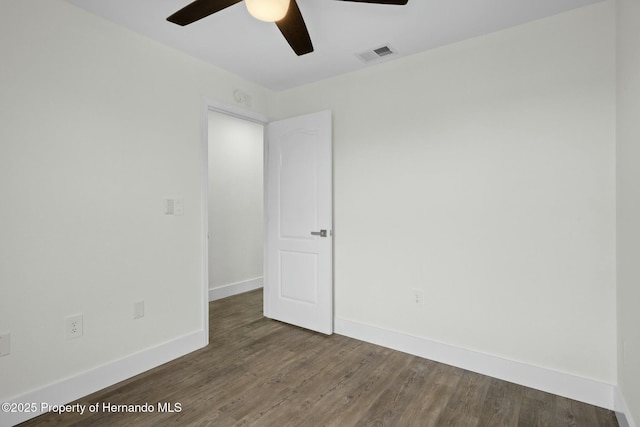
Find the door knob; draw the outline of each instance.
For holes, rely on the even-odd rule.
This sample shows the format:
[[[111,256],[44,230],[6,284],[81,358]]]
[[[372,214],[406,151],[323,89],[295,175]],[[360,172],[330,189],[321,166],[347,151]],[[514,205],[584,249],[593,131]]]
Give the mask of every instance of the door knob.
[[[317,232],[311,232],[311,235],[323,237],[327,237],[327,230],[324,230],[324,229]]]

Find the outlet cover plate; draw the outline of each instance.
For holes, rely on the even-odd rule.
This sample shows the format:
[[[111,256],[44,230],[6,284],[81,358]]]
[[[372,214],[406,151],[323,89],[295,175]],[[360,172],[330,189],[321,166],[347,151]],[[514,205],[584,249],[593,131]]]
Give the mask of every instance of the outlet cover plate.
[[[68,340],[77,338],[82,337],[83,333],[83,315],[81,314],[70,316],[65,318],[65,333]]]
[[[8,355],[11,353],[11,334],[9,333],[3,333],[5,334],[0,334],[0,357]]]
[[[145,301],[141,300],[134,303],[134,319],[138,319],[144,317],[144,302]]]
[[[424,306],[424,291],[420,289],[412,289],[412,297],[414,306]]]

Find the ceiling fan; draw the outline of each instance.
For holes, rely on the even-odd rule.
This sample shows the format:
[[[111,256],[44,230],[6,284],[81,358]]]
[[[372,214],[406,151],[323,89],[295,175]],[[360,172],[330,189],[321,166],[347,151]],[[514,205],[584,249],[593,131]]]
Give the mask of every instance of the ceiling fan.
[[[305,23],[298,6],[295,0],[244,0],[249,11],[251,15],[261,20],[275,23],[295,53],[299,56],[313,52],[313,46]],[[168,17],[167,21],[183,26],[190,24],[235,4],[243,0],[195,0],[180,10]],[[340,0],[354,2],[394,5],[406,5],[409,0]]]

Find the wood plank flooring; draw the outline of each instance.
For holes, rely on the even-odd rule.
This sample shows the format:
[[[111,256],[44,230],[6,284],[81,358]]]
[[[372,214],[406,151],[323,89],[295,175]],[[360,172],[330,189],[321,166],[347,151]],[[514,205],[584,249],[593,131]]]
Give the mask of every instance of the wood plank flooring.
[[[262,292],[259,290],[213,302],[210,306],[210,346],[79,400],[82,405],[99,404],[101,409],[95,413],[57,415],[49,413],[21,424],[25,426],[239,426],[279,427],[352,426],[432,426],[443,427],[554,426],[605,427],[618,425],[613,412],[428,360],[337,335],[326,336],[267,319],[262,317]],[[102,409],[102,404],[117,405],[152,404],[156,410],[152,413],[109,412]],[[162,412],[157,409],[159,404],[168,404],[179,412]]]

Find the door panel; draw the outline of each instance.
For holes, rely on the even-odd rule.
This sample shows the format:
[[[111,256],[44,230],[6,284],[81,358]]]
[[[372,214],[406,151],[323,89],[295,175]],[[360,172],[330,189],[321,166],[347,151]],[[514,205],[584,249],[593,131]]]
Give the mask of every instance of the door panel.
[[[317,304],[318,298],[318,256],[314,254],[296,252],[280,251],[280,298],[284,298],[295,302],[313,304]],[[300,284],[305,284],[305,286],[300,286]]]
[[[281,137],[279,183],[280,195],[279,199],[280,205],[280,229],[281,237],[310,240],[311,236],[309,231],[318,227],[318,202],[317,197],[318,165],[317,153],[315,148],[317,135],[298,130],[289,133]]]
[[[333,332],[332,205],[331,128],[331,111],[323,112],[269,123],[266,128],[266,195],[265,199],[266,223],[265,268],[265,316],[317,331],[329,334]],[[327,230],[323,236],[317,234],[321,230]]]

